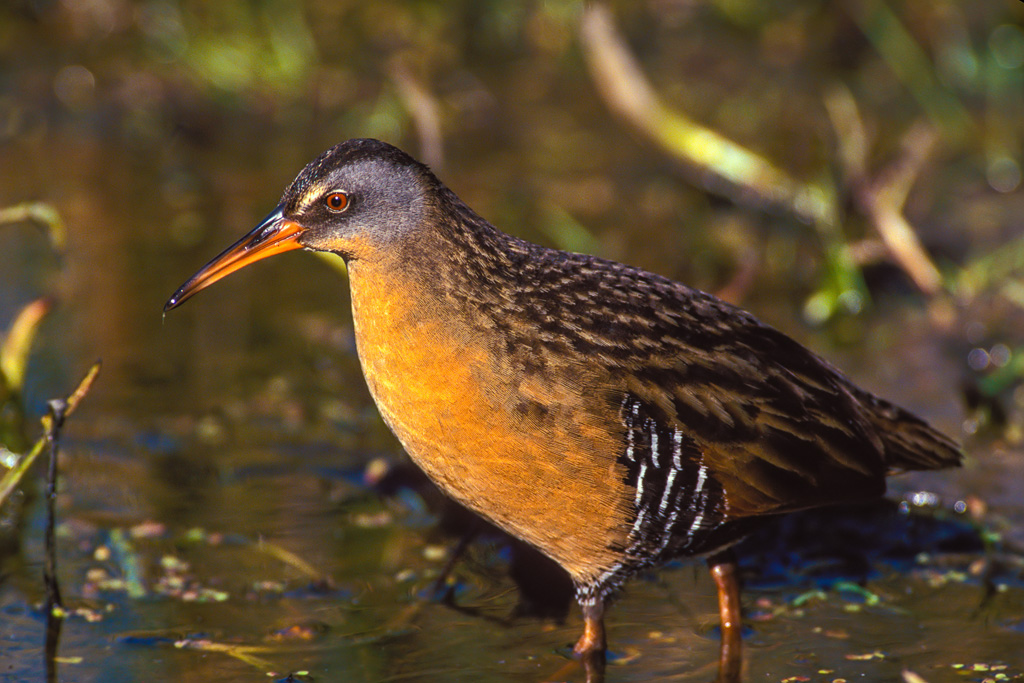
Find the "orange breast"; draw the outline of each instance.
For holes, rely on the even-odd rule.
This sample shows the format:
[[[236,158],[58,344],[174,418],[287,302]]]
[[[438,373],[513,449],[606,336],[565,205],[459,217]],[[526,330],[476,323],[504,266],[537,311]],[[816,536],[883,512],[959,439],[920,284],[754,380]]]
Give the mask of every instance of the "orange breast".
[[[565,567],[578,582],[593,579],[614,565],[627,534],[627,493],[621,468],[615,461],[619,448],[614,410],[607,417],[586,403],[585,369],[573,379],[573,387],[556,377],[516,376],[487,340],[488,329],[468,311],[457,311],[421,286],[374,270],[374,266],[354,262],[350,269],[357,347],[366,380],[381,414],[416,463],[447,494],[515,536],[534,545]],[[539,411],[524,410],[524,406],[545,406]]]

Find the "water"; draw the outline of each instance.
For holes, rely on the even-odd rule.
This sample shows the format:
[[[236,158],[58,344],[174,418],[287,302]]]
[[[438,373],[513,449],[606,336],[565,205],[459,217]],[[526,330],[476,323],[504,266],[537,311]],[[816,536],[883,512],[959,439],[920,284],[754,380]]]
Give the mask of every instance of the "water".
[[[207,88],[182,65],[203,66],[160,52],[153,54],[152,26],[116,3],[105,5],[116,21],[75,22],[69,8],[33,9],[47,20],[36,24],[3,9],[11,58],[1,103],[5,131],[0,138],[0,206],[41,197],[57,206],[69,227],[69,248],[62,258],[51,253],[41,232],[25,225],[0,227],[0,321],[37,295],[56,294],[57,309],[45,323],[28,374],[26,401],[34,416],[67,390],[96,358],[104,359],[101,380],[66,427],[57,504],[59,581],[72,614],[61,634],[59,681],[242,681],[283,679],[289,672],[301,681],[542,681],[567,663],[568,646],[579,636],[577,608],[564,602],[560,579],[542,567],[525,571],[532,590],[550,589],[543,604],[523,605],[521,587],[509,576],[514,554],[506,539],[485,534],[454,567],[452,604],[430,599],[430,589],[458,538],[428,487],[404,468],[399,446],[377,416],[358,370],[344,275],[310,254],[287,254],[236,273],[163,319],[164,300],[200,266],[256,223],[307,159],[346,136],[391,134],[417,153],[413,129],[393,91],[380,85],[382,65],[325,53],[324,64],[299,84],[308,90],[253,86],[230,92]],[[590,232],[590,246],[602,253],[715,291],[727,283],[755,244],[763,254],[743,303],[847,369],[858,382],[914,409],[959,439],[966,414],[959,396],[968,350],[992,340],[1019,349],[1018,312],[996,298],[975,307],[946,335],[937,331],[899,275],[883,267],[871,272],[875,305],[864,315],[809,329],[799,318],[805,296],[821,282],[819,238],[803,226],[778,215],[714,200],[680,178],[678,166],[623,130],[597,99],[574,47],[573,11],[463,12],[449,22],[471,30],[465,44],[433,53],[428,81],[445,108],[445,160],[439,174],[467,201],[506,230],[548,244],[579,238],[567,218]],[[1024,679],[1024,591],[1021,584],[1021,446],[981,434],[968,443],[972,458],[963,471],[904,476],[893,481],[890,505],[810,516],[770,528],[749,542],[744,565],[747,681],[899,681],[905,670],[931,683]],[[758,58],[763,45],[735,28],[699,15],[701,31],[688,28],[683,7],[662,23],[639,10],[622,11],[632,41],[651,40],[641,51],[660,88],[717,125],[741,122],[734,134],[795,170],[810,165],[818,122],[782,117],[787,93],[806,91],[793,82],[776,83]],[[610,681],[707,680],[713,677],[718,647],[713,586],[701,566],[680,564],[637,578],[609,613]],[[13,681],[43,679],[42,509],[38,496],[27,506],[19,549],[0,570],[0,678]],[[939,249],[962,240],[960,225],[978,226],[976,244],[996,244],[1000,231],[1012,231],[1011,196],[949,206],[935,185],[932,243]],[[401,5],[386,10],[437,39],[450,25]],[[192,9],[146,4],[145,13],[174,12],[198,41],[207,31]],[[332,14],[326,6],[309,5],[308,27],[318,41]],[[898,511],[916,490],[935,492],[934,506]],[[362,13],[353,41],[382,39]],[[373,483],[381,465],[393,472],[385,487]],[[718,80],[707,79],[702,59],[713,59]]]

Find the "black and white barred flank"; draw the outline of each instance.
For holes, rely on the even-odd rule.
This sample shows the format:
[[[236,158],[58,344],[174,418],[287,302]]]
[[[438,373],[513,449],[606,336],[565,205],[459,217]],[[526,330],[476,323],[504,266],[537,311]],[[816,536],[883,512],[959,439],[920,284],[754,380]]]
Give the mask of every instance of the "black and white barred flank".
[[[728,521],[725,511],[725,494],[719,482],[713,477],[695,440],[677,426],[671,428],[659,422],[641,400],[627,393],[621,400],[619,415],[625,431],[625,447],[618,460],[627,470],[626,484],[634,490],[632,523],[623,552],[623,560],[589,585],[577,586],[577,599],[584,605],[606,599],[637,571],[674,557],[710,554],[730,545],[743,536],[744,521]]]
[[[701,553],[711,534],[724,520],[724,494],[719,484],[710,476],[704,457],[693,440],[677,426],[671,427],[660,424],[636,397],[628,394],[623,398],[620,408],[620,417],[625,429],[625,448],[619,460],[628,470],[626,483],[635,490],[634,499],[635,515],[625,549],[626,557],[643,564],[656,563],[674,556]]]

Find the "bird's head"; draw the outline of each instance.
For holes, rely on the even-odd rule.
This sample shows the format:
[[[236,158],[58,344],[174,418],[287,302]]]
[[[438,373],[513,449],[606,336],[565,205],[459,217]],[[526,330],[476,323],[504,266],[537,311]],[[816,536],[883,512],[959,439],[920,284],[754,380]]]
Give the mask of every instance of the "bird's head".
[[[277,206],[261,223],[205,266],[176,291],[165,306],[165,311],[175,308],[199,291],[245,266],[272,255],[301,248],[338,253],[347,260],[372,257],[386,249],[388,245],[406,238],[424,224],[423,217],[427,210],[432,187],[437,181],[426,167],[394,146],[373,139],[357,139],[344,142],[323,153],[304,168],[286,190]]]

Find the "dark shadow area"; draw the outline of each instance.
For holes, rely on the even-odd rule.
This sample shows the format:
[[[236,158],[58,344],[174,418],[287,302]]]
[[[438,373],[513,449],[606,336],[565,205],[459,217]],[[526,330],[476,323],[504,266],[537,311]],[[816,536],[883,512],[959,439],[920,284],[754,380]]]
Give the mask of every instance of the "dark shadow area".
[[[920,566],[919,558],[945,557],[950,563],[966,565],[986,552],[984,529],[962,514],[939,508],[917,509],[904,502],[882,499],[869,503],[818,508],[764,520],[749,536],[735,546],[743,586],[748,595],[759,591],[828,589],[839,583],[863,585],[886,569],[907,574]],[[460,538],[494,543],[507,561],[509,575],[517,587],[519,601],[512,617],[552,619],[562,623],[573,604],[573,586],[565,572],[547,557],[440,494],[422,472],[409,462],[395,465],[372,488],[382,496],[398,496],[404,488],[417,494],[437,516],[435,531],[447,536],[452,549],[466,550]],[[446,603],[454,604],[457,587],[450,585],[441,596]]]
[[[917,558],[922,555],[977,556],[985,551],[981,528],[962,516],[940,509],[903,511],[907,505],[886,498],[872,503],[826,507],[789,514],[769,521],[737,546],[744,584],[749,590],[829,588],[838,582],[863,583],[878,576],[883,566],[902,572],[909,572],[919,565]]]

